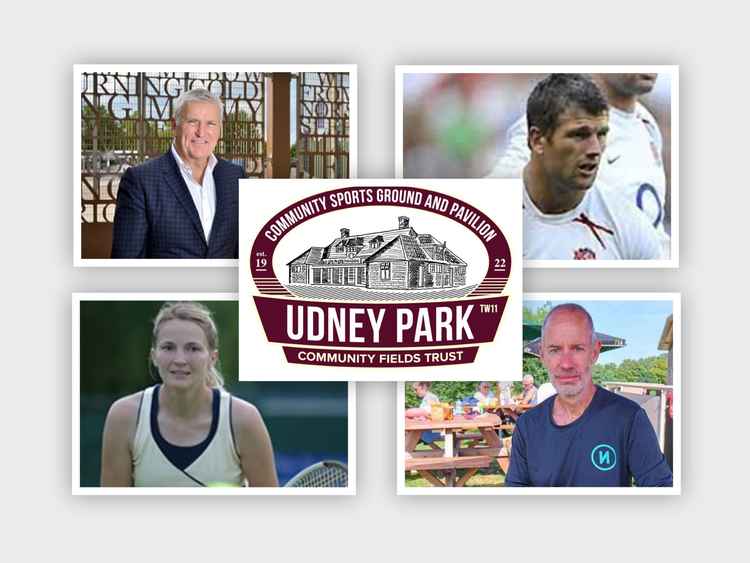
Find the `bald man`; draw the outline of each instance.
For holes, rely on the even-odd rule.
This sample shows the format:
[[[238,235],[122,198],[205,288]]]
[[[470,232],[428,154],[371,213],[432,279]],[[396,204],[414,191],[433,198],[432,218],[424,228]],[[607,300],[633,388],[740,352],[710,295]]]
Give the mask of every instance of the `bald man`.
[[[672,486],[672,473],[660,448],[653,428],[645,412],[637,403],[595,385],[592,379],[592,369],[598,358],[601,346],[596,337],[591,317],[583,307],[575,304],[565,304],[552,308],[542,326],[541,360],[557,393],[520,417],[514,433],[510,466],[505,482],[506,486],[586,486],[593,487],[616,486]]]

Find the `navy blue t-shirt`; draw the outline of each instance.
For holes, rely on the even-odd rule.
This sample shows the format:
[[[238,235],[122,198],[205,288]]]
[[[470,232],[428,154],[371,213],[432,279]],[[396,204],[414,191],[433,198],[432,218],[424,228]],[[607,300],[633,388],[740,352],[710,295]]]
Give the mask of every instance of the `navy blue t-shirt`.
[[[580,418],[565,426],[555,424],[552,415],[555,395],[519,417],[513,436],[510,466],[505,482],[507,486],[631,486],[631,476],[637,486],[672,486],[672,473],[660,448],[653,428],[644,410],[635,402],[597,386],[593,399]]]

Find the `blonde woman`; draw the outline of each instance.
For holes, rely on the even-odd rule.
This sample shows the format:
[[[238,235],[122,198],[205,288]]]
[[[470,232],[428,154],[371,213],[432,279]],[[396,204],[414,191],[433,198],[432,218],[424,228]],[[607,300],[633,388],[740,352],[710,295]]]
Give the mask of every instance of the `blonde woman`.
[[[258,410],[252,405],[227,393],[223,388],[223,380],[217,368],[218,356],[218,333],[210,312],[200,304],[188,302],[165,303],[154,320],[150,361],[158,372],[161,383],[120,399],[111,406],[106,419],[103,436],[101,486],[278,486],[270,437]]]

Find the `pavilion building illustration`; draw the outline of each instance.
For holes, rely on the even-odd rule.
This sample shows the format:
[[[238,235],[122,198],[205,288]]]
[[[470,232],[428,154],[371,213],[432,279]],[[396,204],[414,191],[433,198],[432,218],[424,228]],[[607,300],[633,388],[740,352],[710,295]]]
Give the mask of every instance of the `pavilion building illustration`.
[[[409,224],[409,218],[401,215],[398,219],[398,228],[365,234],[351,235],[349,228],[340,228],[340,235],[327,246],[310,248],[288,263],[290,283],[336,286],[354,286],[373,289],[407,289],[460,287],[466,284],[466,263],[431,234],[418,234]]]

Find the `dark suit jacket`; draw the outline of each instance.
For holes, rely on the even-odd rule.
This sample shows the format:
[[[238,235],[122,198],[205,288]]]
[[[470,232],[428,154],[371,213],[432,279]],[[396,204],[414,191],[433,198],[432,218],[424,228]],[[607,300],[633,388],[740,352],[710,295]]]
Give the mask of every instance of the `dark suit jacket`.
[[[216,190],[216,210],[209,242],[206,241],[197,210],[171,151],[129,169],[124,174],[119,185],[115,215],[113,241],[111,258],[238,258],[238,180],[244,176],[243,169],[220,158],[213,171]]]

